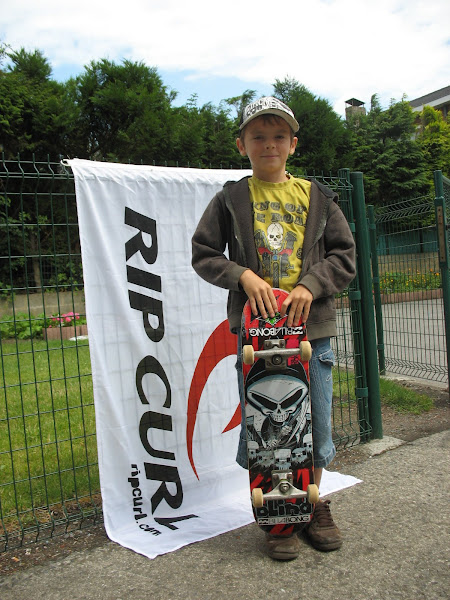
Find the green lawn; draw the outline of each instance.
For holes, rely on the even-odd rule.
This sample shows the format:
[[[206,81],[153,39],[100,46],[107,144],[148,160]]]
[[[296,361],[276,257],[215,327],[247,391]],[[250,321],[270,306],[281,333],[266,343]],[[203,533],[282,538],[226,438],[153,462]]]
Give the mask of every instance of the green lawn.
[[[99,491],[95,421],[89,349],[86,341],[73,342],[69,341],[56,341],[6,340],[1,343],[2,378],[0,385],[0,513],[6,523],[16,513],[21,514],[21,521],[36,520],[36,513],[29,512],[31,508],[48,507],[74,504]]]

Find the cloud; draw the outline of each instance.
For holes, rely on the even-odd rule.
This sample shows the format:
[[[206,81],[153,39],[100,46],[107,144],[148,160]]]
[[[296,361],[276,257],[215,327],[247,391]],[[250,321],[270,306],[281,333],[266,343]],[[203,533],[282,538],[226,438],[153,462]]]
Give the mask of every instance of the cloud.
[[[411,99],[449,84],[450,45],[449,41],[450,3],[446,0],[376,0],[285,0],[281,3],[265,0],[254,2],[231,0],[221,5],[199,0],[182,3],[177,0],[79,1],[71,5],[53,0],[42,0],[39,4],[28,0],[17,0],[3,8],[0,39],[15,48],[41,49],[54,68],[68,63],[81,69],[92,60],[103,58],[120,61],[124,58],[139,61],[166,71],[188,71],[191,77],[210,79],[235,77],[244,83],[259,81],[263,86],[289,75],[318,95],[326,98],[341,112],[346,99],[353,96],[369,103],[372,93],[379,93],[383,104],[387,104],[391,97],[400,99],[405,92]]]

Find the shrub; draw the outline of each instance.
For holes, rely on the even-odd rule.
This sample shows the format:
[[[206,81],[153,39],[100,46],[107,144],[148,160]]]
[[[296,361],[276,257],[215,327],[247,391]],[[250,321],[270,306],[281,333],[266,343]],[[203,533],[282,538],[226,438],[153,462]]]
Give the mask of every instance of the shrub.
[[[381,293],[390,293],[437,289],[441,288],[441,277],[439,272],[435,272],[435,269],[431,269],[427,272],[423,273],[418,271],[413,274],[410,269],[408,272],[385,272],[380,278],[380,287]]]
[[[80,325],[86,323],[86,319],[77,313],[70,312],[65,314],[46,317],[43,313],[36,316],[31,316],[26,313],[17,313],[13,316],[7,315],[0,317],[0,339],[29,339],[31,337],[35,339],[43,337],[43,329],[50,327],[66,327],[76,324]]]

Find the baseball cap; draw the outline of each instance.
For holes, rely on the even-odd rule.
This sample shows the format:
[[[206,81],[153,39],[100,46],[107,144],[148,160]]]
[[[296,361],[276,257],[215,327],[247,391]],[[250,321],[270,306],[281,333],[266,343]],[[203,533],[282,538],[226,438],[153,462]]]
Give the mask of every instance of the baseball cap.
[[[299,125],[294,116],[293,112],[288,106],[278,99],[274,97],[263,97],[251,103],[244,107],[240,129],[241,131],[250,121],[259,116],[265,114],[274,114],[284,119],[295,133],[299,130]]]

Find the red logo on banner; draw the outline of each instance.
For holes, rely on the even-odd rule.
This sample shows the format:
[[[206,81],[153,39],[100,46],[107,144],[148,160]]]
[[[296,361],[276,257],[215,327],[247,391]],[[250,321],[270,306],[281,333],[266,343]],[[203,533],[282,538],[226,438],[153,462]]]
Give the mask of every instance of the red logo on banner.
[[[187,425],[186,432],[187,448],[189,460],[195,474],[199,478],[194,464],[193,455],[193,438],[199,404],[202,393],[210,374],[221,360],[231,355],[236,354],[237,346],[237,336],[230,332],[227,319],[219,325],[210,336],[205,345],[198,360],[191,383],[188,399],[187,410]],[[229,431],[240,424],[241,420],[240,404],[237,408],[229,423],[225,428],[222,433]]]

